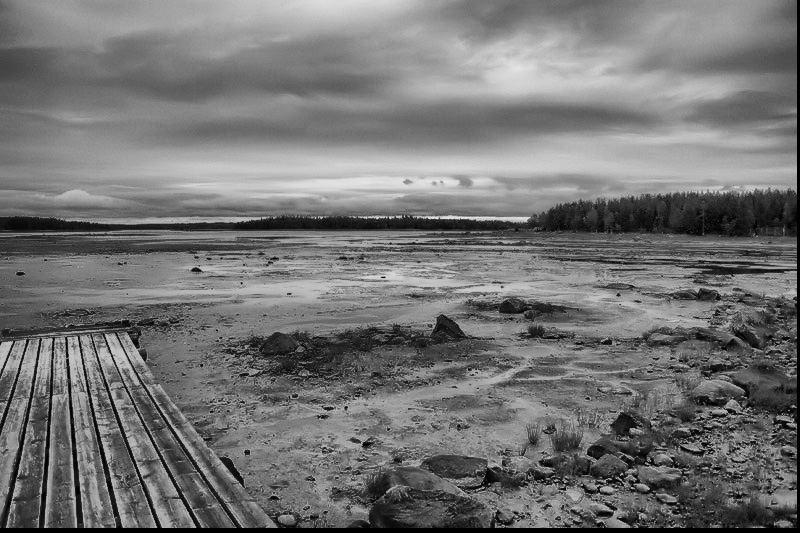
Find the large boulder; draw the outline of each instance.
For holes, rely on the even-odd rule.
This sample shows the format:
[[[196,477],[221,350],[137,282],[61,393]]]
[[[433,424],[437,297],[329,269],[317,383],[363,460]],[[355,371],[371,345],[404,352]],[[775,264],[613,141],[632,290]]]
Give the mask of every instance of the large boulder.
[[[435,326],[431,334],[432,337],[449,338],[457,339],[466,338],[466,334],[461,329],[457,323],[445,315],[441,314],[437,317]]]
[[[374,496],[381,495],[390,489],[397,486],[405,486],[420,490],[445,492],[464,496],[464,492],[453,484],[443,479],[429,471],[421,468],[408,466],[402,467],[403,466],[384,471],[379,474],[373,483],[374,490],[372,492]]]
[[[667,488],[674,487],[680,482],[682,474],[680,469],[663,466],[656,467],[640,466],[637,469],[639,481],[645,484],[652,489]]]
[[[749,345],[745,341],[727,332],[713,328],[695,328],[693,331],[696,338],[700,340],[708,341],[718,343],[727,350],[736,349],[748,349]]]
[[[740,370],[730,375],[732,382],[743,389],[749,396],[755,389],[764,390],[774,390],[789,381],[788,377],[779,370],[770,366],[762,365],[752,365],[747,368]]]
[[[516,314],[523,313],[527,308],[525,301],[521,299],[516,297],[512,297],[502,301],[499,307],[499,312],[507,314]]]
[[[457,486],[461,488],[476,488],[482,485],[485,479],[488,463],[486,459],[481,458],[457,455],[445,455],[433,456],[424,460],[420,467],[435,474],[440,477],[452,482]]]
[[[722,380],[715,379],[713,380],[706,380],[701,383],[691,391],[690,396],[697,404],[717,405],[723,405],[731,399],[738,399],[745,396],[745,391],[736,385]]]
[[[618,476],[624,473],[628,468],[628,464],[617,457],[611,454],[604,455],[590,467],[590,472],[593,477],[605,479]]]
[[[603,436],[587,448],[587,455],[596,459],[599,459],[605,455],[609,454],[617,456],[623,453],[635,458],[637,457],[644,458],[653,450],[653,443],[645,439],[633,439],[626,441],[620,441],[614,440],[607,436]]]
[[[619,436],[626,436],[630,434],[630,430],[635,428],[639,429],[650,428],[650,421],[637,413],[626,411],[622,411],[610,425],[615,434]]]
[[[598,460],[607,454],[616,455],[620,453],[618,443],[606,437],[602,437],[587,448],[587,455]]]
[[[684,290],[679,290],[672,293],[671,295],[674,299],[683,300],[696,300],[698,296],[697,291],[690,289],[682,289]]]
[[[681,335],[672,335],[655,332],[648,336],[647,341],[648,346],[674,346],[689,339],[685,336]]]
[[[396,486],[387,491],[373,506],[369,514],[369,520],[372,527],[383,528],[485,528],[493,527],[495,513],[484,504],[466,496],[442,491],[425,491],[410,487]]]
[[[279,332],[275,332],[267,338],[260,348],[260,353],[265,356],[284,355],[295,351],[300,345],[293,337],[287,334]]]
[[[752,314],[746,314],[740,311],[735,314],[731,322],[731,331],[739,338],[743,340],[753,347],[758,349],[762,349],[768,344],[770,333],[768,329],[763,326],[761,318]]]
[[[703,301],[715,301],[721,299],[719,292],[713,289],[706,288],[701,286],[697,293],[697,299]]]

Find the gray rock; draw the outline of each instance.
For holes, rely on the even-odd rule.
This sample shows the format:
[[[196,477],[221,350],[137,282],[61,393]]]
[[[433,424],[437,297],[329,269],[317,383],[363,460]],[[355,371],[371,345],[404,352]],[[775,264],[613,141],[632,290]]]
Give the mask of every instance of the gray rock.
[[[628,466],[625,462],[613,455],[609,454],[605,454],[591,467],[590,471],[591,475],[597,478],[608,478],[620,475],[624,473],[627,470]]]
[[[645,484],[641,483],[637,483],[633,485],[635,490],[639,493],[642,494],[648,494],[651,490],[649,486]]]
[[[267,356],[284,355],[295,351],[300,345],[294,338],[287,334],[279,332],[275,332],[267,338],[260,348],[260,353]]]
[[[513,523],[515,518],[513,512],[509,509],[505,508],[501,508],[496,511],[495,517],[497,522],[504,525],[509,525]]]
[[[600,486],[599,492],[600,494],[605,495],[612,495],[616,493],[616,489],[610,486],[606,485],[601,487]]]
[[[697,299],[703,301],[715,301],[721,299],[719,292],[713,289],[709,289],[702,286],[697,292]]]
[[[619,413],[617,417],[610,425],[615,434],[619,436],[625,436],[629,435],[631,429],[646,428],[650,426],[650,422],[642,416],[637,413],[626,411]]]
[[[740,413],[742,410],[742,406],[735,400],[731,399],[724,405],[724,409],[730,412],[735,413]]]
[[[454,494],[462,495],[465,493],[454,484],[428,471],[421,468],[409,466],[401,466],[384,471],[375,480],[373,484],[376,493],[374,495],[382,494],[396,486],[407,486],[419,490],[448,492]]]
[[[718,418],[726,417],[730,414],[729,413],[726,409],[714,409],[710,411],[711,416]]]
[[[435,326],[431,334],[432,337],[440,337],[456,339],[466,338],[466,334],[463,332],[458,324],[444,314],[441,314],[437,317]]]
[[[671,495],[663,493],[658,493],[660,494],[656,494],[656,498],[662,503],[668,505],[675,505],[678,503],[678,499]]]
[[[397,486],[391,489],[376,502],[369,513],[369,520],[372,527],[389,528],[441,528],[445,527],[456,528],[488,528],[493,526],[495,513],[482,503],[466,496],[439,491],[424,491],[408,487]]]
[[[780,448],[780,454],[783,456],[792,458],[797,456],[797,451],[796,447],[788,445],[785,445]]]
[[[682,475],[680,469],[665,467],[656,467],[640,466],[637,470],[639,481],[652,489],[656,489],[673,487],[677,485],[681,479]]]
[[[533,466],[530,472],[534,480],[543,480],[548,479],[554,476],[556,471],[551,468],[540,466]]]
[[[279,524],[285,527],[294,527],[297,525],[297,521],[295,517],[290,514],[285,514],[278,516],[277,520]]]
[[[457,455],[448,455],[444,454],[431,457],[424,460],[420,466],[424,469],[428,470],[433,473],[452,482],[461,488],[476,488],[481,486],[486,476],[488,461],[482,458],[472,457]]]
[[[745,396],[745,391],[741,388],[731,383],[717,379],[707,380],[701,383],[691,391],[690,396],[695,402],[700,404],[723,405],[731,399],[737,399]]]
[[[527,308],[527,304],[520,298],[513,297],[502,301],[499,307],[499,312],[506,314],[519,314],[524,312]]]
[[[664,453],[657,453],[652,456],[652,461],[655,466],[661,466],[670,467],[674,466],[674,461],[671,456]]]
[[[647,341],[648,346],[675,346],[689,339],[686,336],[676,335],[671,335],[659,333],[656,332],[649,335]]]
[[[534,461],[526,457],[520,456],[510,456],[502,458],[502,466],[512,471],[525,474],[529,473],[535,465]]]
[[[592,502],[588,504],[588,509],[595,515],[601,517],[610,517],[615,513],[612,509],[605,505],[601,503],[597,502]]]
[[[703,448],[694,443],[681,443],[679,446],[680,449],[694,455],[702,455],[706,452]]]
[[[604,520],[603,525],[607,528],[630,528],[631,526],[616,517],[612,517]]]

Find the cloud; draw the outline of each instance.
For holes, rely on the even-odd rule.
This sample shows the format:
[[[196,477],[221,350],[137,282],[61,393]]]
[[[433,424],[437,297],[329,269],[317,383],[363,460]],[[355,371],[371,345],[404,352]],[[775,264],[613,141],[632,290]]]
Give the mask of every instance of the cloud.
[[[707,182],[719,186],[796,186],[796,2],[781,0],[678,0],[667,2],[470,0],[375,2],[364,0],[273,2],[164,1],[156,11],[145,4],[118,0],[105,2],[0,0],[0,190],[0,213],[118,213],[122,216],[268,214],[269,210],[323,213],[476,211],[484,215],[534,209],[534,203],[567,201],[582,196],[685,189]]]

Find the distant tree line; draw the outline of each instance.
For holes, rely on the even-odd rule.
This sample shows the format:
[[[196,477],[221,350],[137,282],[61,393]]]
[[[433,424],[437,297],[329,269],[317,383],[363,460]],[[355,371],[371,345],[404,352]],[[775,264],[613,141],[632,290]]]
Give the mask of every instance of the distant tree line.
[[[557,205],[529,219],[529,226],[547,231],[609,232],[639,232],[680,233],[696,235],[713,234],[736,236],[759,234],[764,235],[797,235],[797,191],[790,189],[783,190],[767,189],[742,192],[687,192],[663,194],[646,194],[613,199],[583,200]]]
[[[507,221],[418,217],[409,215],[385,217],[325,216],[282,215],[234,223],[234,228],[240,230],[398,230],[402,229],[425,230],[499,230],[515,228],[524,228],[526,224]]]
[[[79,221],[71,221],[54,218],[49,218],[21,216],[14,216],[10,217],[0,217],[0,230],[20,232],[33,231],[103,231],[113,228],[109,225],[91,222]]]

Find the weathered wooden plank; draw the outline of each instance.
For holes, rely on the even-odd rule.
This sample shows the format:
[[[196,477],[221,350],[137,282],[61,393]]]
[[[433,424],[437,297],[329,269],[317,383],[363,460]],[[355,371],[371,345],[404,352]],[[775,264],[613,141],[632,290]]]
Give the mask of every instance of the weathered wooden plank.
[[[2,373],[9,354],[13,345],[13,341],[5,341],[0,343],[0,376],[2,376]]]
[[[3,347],[8,349],[0,377],[0,432],[2,429],[2,422],[6,415],[6,411],[13,394],[14,386],[23,356],[26,344],[26,340],[22,340],[12,343],[6,342],[2,343]]]
[[[25,432],[25,421],[27,417],[35,375],[39,346],[39,340],[34,340],[27,342],[23,341],[16,343],[12,350],[13,357],[19,355],[20,348],[25,349],[21,356],[21,360],[16,382],[8,404],[6,416],[0,436],[0,503],[3,507],[0,516],[0,527],[4,527],[9,510],[7,504],[9,494],[13,493],[18,462]]]
[[[199,472],[214,491],[240,527],[277,527],[232,475],[219,458],[205,443],[182,413],[168,396],[161,386],[157,385],[153,376],[149,369],[141,359],[133,343],[122,334],[119,338],[131,364],[163,416],[183,446],[192,458]]]
[[[53,374],[49,439],[49,454],[46,485],[46,494],[44,516],[44,527],[65,527],[76,528],[78,524],[73,458],[72,416],[70,406],[70,376],[68,370],[66,341],[65,337],[56,337],[53,346]]]
[[[53,338],[41,339],[35,380],[34,384],[20,460],[6,526],[31,528],[40,526],[41,507],[47,463],[46,456],[50,412],[53,348]]]
[[[84,528],[115,528],[116,521],[104,469],[100,442],[94,422],[94,416],[84,373],[83,359],[79,342],[77,336],[66,337],[67,357],[70,380],[70,398],[74,419],[73,423],[75,454],[77,467],[78,491],[81,503],[80,518]]]
[[[150,497],[151,504],[160,526],[165,527],[194,527],[195,523],[181,497],[143,423],[115,365],[104,336],[96,333],[92,338],[100,365],[110,391],[113,402],[137,468],[141,476],[142,482]]]
[[[206,485],[197,473],[193,464],[166,423],[141,382],[116,334],[107,332],[105,339],[118,370],[142,420],[172,476],[182,496],[196,520],[203,527],[234,527],[234,524],[209,486]]]
[[[86,381],[97,427],[100,437],[113,492],[113,496],[121,527],[156,527],[157,523],[154,516],[127,445],[125,436],[116,416],[110,393],[107,388],[94,346],[89,336],[79,336],[79,342],[83,358]]]

